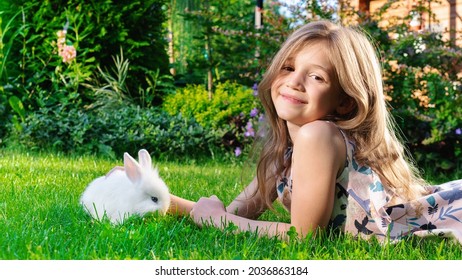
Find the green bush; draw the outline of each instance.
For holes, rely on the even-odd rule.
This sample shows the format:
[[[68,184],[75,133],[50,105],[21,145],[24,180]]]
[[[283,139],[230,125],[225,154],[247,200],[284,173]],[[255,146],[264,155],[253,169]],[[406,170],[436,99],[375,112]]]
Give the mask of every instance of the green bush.
[[[204,85],[188,85],[185,89],[180,89],[175,93],[167,96],[164,101],[163,105],[163,109],[173,116],[180,113],[182,117],[188,119],[192,118],[208,131],[215,131],[222,136],[222,148],[233,148],[237,156],[244,150],[244,147],[250,144],[255,135],[262,117],[262,111],[258,101],[255,97],[256,93],[256,88],[251,89],[233,82],[227,81],[228,82],[218,84],[211,99]]]
[[[385,89],[395,116],[408,142],[408,146],[420,165],[434,166],[436,171],[447,172],[452,172],[460,162],[460,157],[462,153],[462,136],[460,132],[462,125],[462,79],[456,75],[462,66],[462,49],[455,47],[451,47],[436,36],[430,36],[426,34],[414,34],[394,43],[386,57],[384,74],[385,78]],[[438,57],[449,63],[441,63],[434,57]]]
[[[393,0],[388,0],[382,7],[371,14],[362,14],[353,9],[349,11],[357,17],[361,27],[365,29],[377,43],[384,68],[384,88],[392,113],[395,117],[406,141],[407,146],[420,166],[427,168],[431,167],[436,173],[450,173],[461,166],[462,144],[462,48],[452,41],[443,39],[442,33],[429,31],[410,31],[408,23],[411,19],[411,13],[406,16],[386,13],[400,4]],[[418,2],[415,11],[432,15],[432,12],[424,2]],[[389,22],[386,28],[381,28],[379,23]]]
[[[140,148],[145,148],[156,156],[168,158],[177,158],[185,156],[193,156],[210,155],[215,151],[220,139],[213,131],[206,131],[192,119],[186,119],[179,116],[171,116],[164,112],[154,108],[150,109],[142,109],[136,106],[124,106],[118,108],[86,111],[70,106],[58,106],[42,108],[28,115],[23,125],[23,131],[18,136],[20,143],[28,147],[42,149],[52,148],[56,150],[69,152],[105,154],[116,157],[124,152],[136,153]]]
[[[177,94],[168,96],[165,105],[170,111],[169,113],[158,107],[144,108],[120,100],[106,101],[104,105],[82,107],[74,102],[42,107],[28,114],[23,122],[21,130],[16,130],[19,142],[28,147],[42,149],[52,148],[61,151],[106,154],[110,156],[118,155],[126,151],[133,153],[143,147],[149,150],[153,155],[174,158],[189,156],[212,156],[216,154],[226,155],[230,148],[239,155],[252,141],[255,136],[261,114],[256,105],[256,99],[253,95],[254,91],[234,83],[226,83],[218,86],[211,101],[207,96],[207,91],[201,86],[189,86]]]
[[[168,58],[166,53],[163,24],[166,19],[163,7],[167,0],[131,1],[103,1],[59,0],[43,1],[5,0],[0,7],[0,137],[2,142],[11,133],[20,135],[25,116],[30,114],[29,121],[49,115],[63,115],[62,123],[72,119],[65,116],[66,110],[77,119],[84,118],[76,112],[82,112],[84,108],[91,107],[99,98],[95,93],[94,88],[106,86],[107,81],[101,73],[112,73],[115,56],[123,51],[124,59],[130,66],[126,73],[124,87],[130,100],[143,106],[149,106],[161,102],[162,96],[172,84],[168,77]],[[78,140],[78,135],[66,140],[67,134],[56,134],[56,138],[47,145],[60,146],[73,139]],[[76,57],[65,61],[59,53],[63,46],[76,49]],[[67,124],[61,123],[73,127],[72,123]]]
[[[218,84],[211,99],[204,85],[188,85],[186,88],[180,89],[177,92],[166,97],[163,104],[163,108],[173,116],[179,112],[186,118],[193,118],[205,128],[216,129],[230,123],[231,119],[240,114],[249,112],[257,106],[257,101],[253,95],[252,89],[243,86],[236,83],[227,81],[227,82]]]

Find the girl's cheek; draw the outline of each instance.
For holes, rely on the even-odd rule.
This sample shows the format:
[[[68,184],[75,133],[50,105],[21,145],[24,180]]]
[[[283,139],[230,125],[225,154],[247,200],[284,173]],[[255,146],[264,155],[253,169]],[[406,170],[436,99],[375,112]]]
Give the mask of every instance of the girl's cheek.
[[[273,83],[271,87],[271,92],[272,94],[276,92],[277,92],[278,88],[279,88],[279,84]]]
[[[277,88],[282,84],[283,80],[283,78],[279,76],[275,78],[271,86],[272,89],[276,89]]]
[[[276,83],[276,81],[274,81],[271,85],[271,92],[272,92],[277,88]]]

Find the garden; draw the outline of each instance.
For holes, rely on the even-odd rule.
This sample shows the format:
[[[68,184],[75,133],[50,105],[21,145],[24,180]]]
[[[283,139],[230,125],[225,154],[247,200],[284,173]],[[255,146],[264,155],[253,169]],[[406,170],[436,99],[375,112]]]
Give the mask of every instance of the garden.
[[[409,30],[407,23],[412,15],[386,19],[391,24],[385,29],[380,24],[400,1],[389,0],[382,8],[371,14],[364,14],[344,5],[341,10],[331,1],[301,1],[289,5],[282,1],[264,1],[263,26],[255,28],[255,1],[148,0],[144,1],[56,0],[39,1],[3,0],[0,4],[0,194],[0,259],[305,259],[328,260],[361,259],[462,259],[460,245],[445,239],[426,239],[410,238],[402,242],[382,245],[376,240],[365,241],[335,232],[322,232],[314,238],[280,240],[249,233],[235,234],[232,225],[223,231],[212,228],[199,228],[187,217],[154,214],[143,217],[133,217],[120,225],[91,220],[79,204],[79,198],[88,183],[121,164],[124,151],[134,155],[142,148],[147,149],[172,193],[193,200],[216,193],[227,205],[254,176],[254,143],[264,116],[257,97],[257,88],[266,67],[282,41],[299,25],[310,20],[321,19],[358,23],[375,40],[382,63],[386,97],[406,145],[428,181],[436,184],[462,178],[462,47],[454,41],[445,39],[441,33],[428,31],[414,32]],[[288,214],[276,202],[274,211],[265,212],[261,219],[287,221]],[[417,1],[416,11],[432,14],[423,1]]]

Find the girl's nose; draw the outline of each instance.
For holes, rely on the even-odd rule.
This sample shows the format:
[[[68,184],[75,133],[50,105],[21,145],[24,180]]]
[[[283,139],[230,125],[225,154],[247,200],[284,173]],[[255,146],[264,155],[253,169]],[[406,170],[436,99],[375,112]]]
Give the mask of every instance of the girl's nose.
[[[304,91],[304,88],[303,77],[299,74],[295,72],[291,73],[291,74],[286,83],[286,86],[294,90],[300,91]]]

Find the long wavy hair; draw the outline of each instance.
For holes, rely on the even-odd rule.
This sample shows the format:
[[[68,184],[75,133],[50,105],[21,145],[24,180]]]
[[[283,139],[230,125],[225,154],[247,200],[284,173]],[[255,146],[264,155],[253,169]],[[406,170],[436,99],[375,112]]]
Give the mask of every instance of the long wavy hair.
[[[275,197],[277,177],[290,167],[290,161],[284,160],[284,155],[291,143],[286,122],[278,117],[271,96],[271,86],[287,59],[306,45],[322,42],[333,66],[341,89],[355,103],[351,113],[345,116],[339,116],[333,121],[356,143],[355,158],[360,164],[369,166],[379,175],[386,190],[394,196],[406,201],[420,196],[425,193],[427,184],[420,176],[418,171],[397,134],[397,129],[394,121],[388,110],[387,105],[383,92],[381,65],[374,47],[366,33],[357,28],[340,26],[328,21],[317,21],[305,25],[294,31],[284,43],[273,59],[258,88],[259,97],[265,109],[268,128],[257,165],[257,176],[259,191],[265,200],[266,205],[271,208],[272,201]]]

